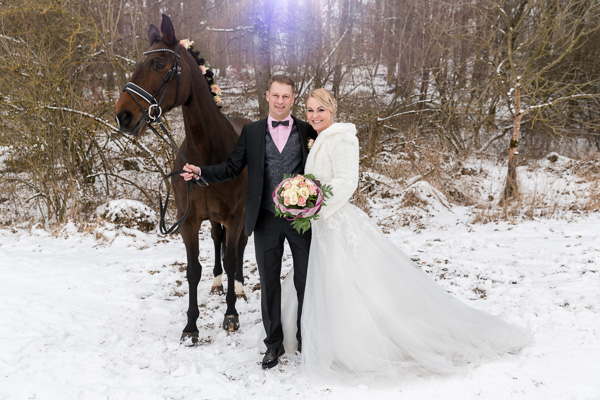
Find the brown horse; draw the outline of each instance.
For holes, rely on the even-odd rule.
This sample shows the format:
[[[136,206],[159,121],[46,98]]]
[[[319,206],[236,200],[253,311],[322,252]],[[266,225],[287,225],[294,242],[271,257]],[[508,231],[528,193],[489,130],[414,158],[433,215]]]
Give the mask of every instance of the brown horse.
[[[163,108],[167,111],[175,107],[182,106],[186,135],[174,164],[174,170],[181,170],[186,161],[196,165],[212,165],[226,160],[236,143],[241,129],[249,120],[242,118],[226,118],[216,106],[208,84],[193,55],[184,49],[176,38],[172,22],[168,16],[163,15],[160,33],[156,26],[151,25],[148,34],[151,46],[137,63],[135,69],[116,106],[116,120],[122,132],[137,136],[142,134],[149,124],[159,118]],[[187,277],[189,288],[189,303],[187,323],[180,340],[198,343],[197,320],[199,316],[197,297],[197,287],[201,278],[202,267],[199,261],[199,230],[203,221],[210,220],[213,228],[212,235],[215,242],[216,271],[220,266],[220,248],[221,236],[220,224],[226,229],[223,263],[228,282],[226,299],[227,307],[222,328],[230,331],[237,330],[239,326],[234,278],[237,267],[243,264],[243,253],[248,239],[244,232],[244,210],[247,181],[247,171],[237,179],[204,187],[195,186],[192,198],[188,199],[188,188],[182,177],[176,175],[171,178],[178,218],[185,214],[190,200],[189,212],[179,231],[185,244],[187,255]]]

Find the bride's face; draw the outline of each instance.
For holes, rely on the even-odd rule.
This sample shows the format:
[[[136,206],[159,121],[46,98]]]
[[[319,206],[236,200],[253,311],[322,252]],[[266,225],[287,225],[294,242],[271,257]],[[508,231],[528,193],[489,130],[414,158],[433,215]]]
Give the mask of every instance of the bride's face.
[[[318,133],[329,127],[333,122],[333,113],[325,109],[321,103],[316,99],[314,97],[310,97],[307,101],[306,105],[307,109],[307,119],[310,124],[315,130]]]

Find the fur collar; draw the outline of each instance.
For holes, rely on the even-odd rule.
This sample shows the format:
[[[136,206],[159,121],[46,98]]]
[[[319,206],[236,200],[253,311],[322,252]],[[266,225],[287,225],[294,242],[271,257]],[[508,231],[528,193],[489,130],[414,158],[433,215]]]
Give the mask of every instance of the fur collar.
[[[329,141],[335,137],[355,137],[357,132],[356,131],[356,126],[352,123],[334,123],[329,127],[324,130],[319,134],[312,147],[308,155],[307,163],[312,163],[314,158],[321,148],[325,142]]]

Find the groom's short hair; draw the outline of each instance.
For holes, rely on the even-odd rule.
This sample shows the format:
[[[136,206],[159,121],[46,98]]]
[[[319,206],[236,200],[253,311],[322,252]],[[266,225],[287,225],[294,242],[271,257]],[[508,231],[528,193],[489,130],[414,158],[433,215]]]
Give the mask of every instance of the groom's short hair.
[[[291,77],[284,75],[273,75],[270,79],[268,83],[268,89],[266,90],[270,90],[271,87],[274,82],[279,82],[277,83],[289,85],[292,87],[292,93],[295,93],[295,83]]]

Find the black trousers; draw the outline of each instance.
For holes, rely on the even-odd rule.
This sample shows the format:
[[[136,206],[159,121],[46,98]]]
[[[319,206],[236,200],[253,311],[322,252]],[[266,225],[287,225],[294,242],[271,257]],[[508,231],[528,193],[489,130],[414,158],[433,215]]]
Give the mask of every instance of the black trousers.
[[[307,272],[311,235],[310,229],[302,235],[298,233],[285,218],[275,217],[274,213],[261,209],[254,231],[255,250],[261,285],[261,304],[263,324],[267,335],[264,341],[268,349],[277,349],[283,342],[283,332],[281,324],[281,279],[282,258],[284,251],[284,240],[287,240],[292,253],[294,273],[294,283],[298,298],[297,333],[297,339],[301,344],[301,337],[300,324]]]

